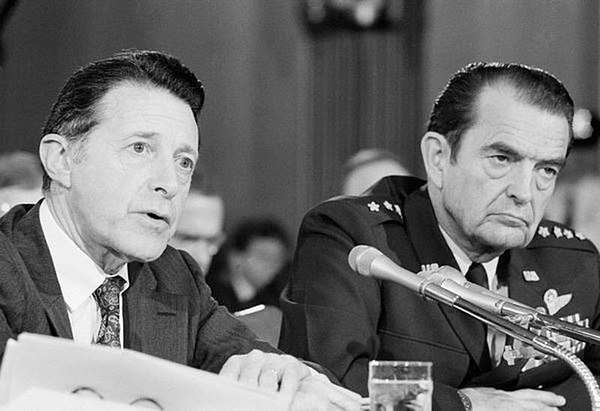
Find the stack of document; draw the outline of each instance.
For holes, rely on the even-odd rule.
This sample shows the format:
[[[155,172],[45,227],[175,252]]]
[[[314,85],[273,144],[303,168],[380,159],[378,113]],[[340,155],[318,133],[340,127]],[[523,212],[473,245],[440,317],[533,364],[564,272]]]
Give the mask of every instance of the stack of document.
[[[206,372],[126,349],[119,350],[103,346],[77,343],[71,340],[32,334],[21,334],[17,341],[9,340],[0,369],[0,404],[9,410],[11,403],[22,401],[24,396],[31,397],[33,392],[39,396],[51,392],[60,395],[47,395],[45,409],[52,409],[51,402],[53,398],[60,399],[67,396],[77,395],[78,400],[112,403],[127,405],[133,409],[139,407],[172,411],[201,409],[210,411],[233,410],[261,411],[266,410],[288,410],[292,399],[279,393],[265,391]]]

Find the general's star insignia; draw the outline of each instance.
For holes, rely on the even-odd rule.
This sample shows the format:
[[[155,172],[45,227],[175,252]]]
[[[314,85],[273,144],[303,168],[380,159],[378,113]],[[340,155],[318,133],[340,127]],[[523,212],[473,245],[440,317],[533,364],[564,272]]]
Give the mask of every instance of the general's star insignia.
[[[562,231],[560,227],[555,226],[553,229],[553,232],[556,238],[561,238],[563,235]]]
[[[391,211],[393,210],[393,207],[391,203],[386,200],[383,204],[385,207],[387,209]]]
[[[380,205],[374,202],[370,202],[367,206],[368,206],[369,210],[373,212],[379,212],[380,206]]]
[[[398,215],[402,218],[403,218],[400,206],[396,204],[395,203],[394,208],[395,210]]]
[[[541,237],[545,238],[549,236],[550,234],[548,227],[542,226],[541,225],[538,229],[538,233]]]

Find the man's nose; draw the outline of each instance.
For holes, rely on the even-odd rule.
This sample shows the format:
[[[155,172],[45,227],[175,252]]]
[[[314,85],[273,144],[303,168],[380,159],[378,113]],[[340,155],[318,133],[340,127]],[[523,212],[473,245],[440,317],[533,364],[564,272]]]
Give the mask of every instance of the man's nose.
[[[159,192],[166,198],[172,198],[177,194],[178,186],[178,179],[174,161],[160,158],[156,160],[152,168],[152,173],[151,186],[152,190]]]
[[[524,166],[516,167],[509,175],[510,180],[507,189],[507,195],[519,204],[524,204],[530,202],[532,199],[532,195],[535,184],[535,179],[533,167]]]

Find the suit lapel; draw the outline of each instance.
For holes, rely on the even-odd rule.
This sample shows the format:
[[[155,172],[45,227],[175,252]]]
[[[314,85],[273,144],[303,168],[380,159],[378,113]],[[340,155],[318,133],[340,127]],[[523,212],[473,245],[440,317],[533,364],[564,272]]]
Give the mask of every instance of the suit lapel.
[[[440,231],[429,199],[425,188],[415,192],[407,198],[405,208],[407,232],[414,246],[420,264],[430,264],[447,265],[458,269],[458,265],[455,260]],[[452,328],[479,368],[480,356],[485,340],[485,336],[479,321],[474,319],[454,308],[444,304],[439,304],[440,309]],[[408,267],[413,270],[420,271],[420,267]]]
[[[52,259],[42,231],[39,219],[39,202],[19,221],[13,234],[14,242],[40,295],[53,335],[64,338],[73,338],[66,307],[58,281]]]
[[[131,286],[124,294],[124,340],[125,347],[183,364],[188,363],[188,323],[187,296],[161,291],[154,272],[150,268],[149,264],[133,263],[128,265]],[[171,270],[166,270],[167,276]]]

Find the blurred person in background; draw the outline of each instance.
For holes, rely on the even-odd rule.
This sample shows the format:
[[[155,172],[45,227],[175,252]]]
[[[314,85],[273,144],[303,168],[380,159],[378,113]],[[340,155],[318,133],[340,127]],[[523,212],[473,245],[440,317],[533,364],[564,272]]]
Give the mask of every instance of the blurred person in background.
[[[174,235],[169,242],[171,246],[188,252],[200,266],[204,275],[208,272],[213,257],[219,250],[225,239],[224,226],[225,210],[223,200],[211,185],[206,174],[201,171],[196,171],[193,176],[189,193],[182,210],[180,220]]]
[[[29,152],[21,151],[12,152],[0,154],[0,215],[6,213],[12,206],[22,203],[36,203],[42,196],[42,170],[40,161],[37,155]]]
[[[225,305],[230,311],[234,312],[255,306],[259,304],[279,306],[279,297],[288,280],[288,266],[290,251],[290,241],[282,225],[275,218],[260,217],[241,220],[233,229],[224,247],[216,258],[207,278],[207,282],[211,288],[213,297],[221,304]]]
[[[403,165],[398,157],[392,151],[376,148],[362,149],[349,158],[343,166],[344,174],[342,185],[342,195],[357,195],[361,194],[368,188],[385,176],[394,175],[411,175]]]

